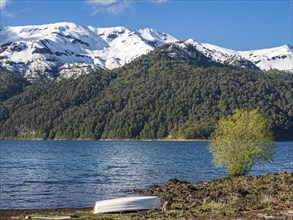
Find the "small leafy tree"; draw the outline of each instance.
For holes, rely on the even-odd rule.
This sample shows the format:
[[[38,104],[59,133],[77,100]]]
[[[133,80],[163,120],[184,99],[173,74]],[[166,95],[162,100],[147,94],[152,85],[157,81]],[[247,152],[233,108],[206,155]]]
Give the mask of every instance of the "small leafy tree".
[[[216,128],[212,135],[213,141],[209,144],[209,149],[213,156],[213,162],[216,166],[225,168],[227,173],[232,176],[238,176],[246,174],[256,162],[269,162],[273,160],[274,156],[274,148],[273,137],[269,121],[256,110],[249,111],[241,110],[236,110],[234,114],[222,119],[217,123]]]

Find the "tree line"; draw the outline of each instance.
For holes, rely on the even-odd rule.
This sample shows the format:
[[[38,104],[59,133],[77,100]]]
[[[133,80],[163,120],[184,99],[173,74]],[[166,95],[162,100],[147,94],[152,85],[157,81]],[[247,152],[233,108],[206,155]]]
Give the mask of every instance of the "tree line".
[[[293,78],[291,74],[275,70],[263,72],[263,71],[217,65],[195,51],[186,52],[177,48],[175,55],[170,56],[168,48],[162,47],[149,53],[120,68],[102,71],[77,78],[57,81],[47,83],[39,82],[30,83],[22,78],[12,80],[13,75],[0,72],[0,138],[82,139],[104,139],[108,138],[119,139],[127,138],[140,139],[178,138],[191,139],[207,139],[214,130],[219,119],[230,114],[236,109],[256,109],[271,121],[275,139],[280,140],[293,139]]]

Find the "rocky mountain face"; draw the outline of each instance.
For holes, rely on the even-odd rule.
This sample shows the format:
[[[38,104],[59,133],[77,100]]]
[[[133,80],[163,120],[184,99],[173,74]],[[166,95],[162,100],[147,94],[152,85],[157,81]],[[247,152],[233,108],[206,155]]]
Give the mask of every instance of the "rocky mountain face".
[[[213,61],[219,63],[227,65],[239,66],[247,68],[258,68],[263,70],[276,69],[288,71],[293,71],[293,47],[288,45],[269,49],[249,51],[236,51],[223,48],[214,45],[195,42],[191,39],[183,41],[169,34],[163,33],[149,28],[134,30],[124,27],[98,28],[88,26],[84,26],[73,23],[64,22],[52,24],[33,26],[20,26],[16,27],[4,26],[0,26],[0,69],[10,72],[18,73],[31,80],[39,78],[50,80],[55,79],[75,77],[103,69],[113,69],[122,66],[140,56],[148,53],[154,49],[168,43],[175,44],[180,47],[188,48],[192,47],[199,52]]]

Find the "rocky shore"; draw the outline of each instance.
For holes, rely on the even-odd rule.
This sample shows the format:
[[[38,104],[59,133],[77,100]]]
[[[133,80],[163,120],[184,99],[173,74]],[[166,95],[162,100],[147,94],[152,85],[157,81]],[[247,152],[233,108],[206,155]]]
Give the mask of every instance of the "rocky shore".
[[[160,197],[163,205],[162,210],[154,210],[129,213],[108,214],[92,215],[92,208],[68,209],[19,210],[0,210],[0,220],[17,219],[43,219],[39,217],[67,217],[67,219],[73,219],[77,220],[86,219],[157,219],[293,219],[293,173],[282,173],[280,174],[269,174],[261,176],[249,176],[218,179],[208,182],[194,184],[173,179],[162,185],[156,185],[144,190],[136,190],[133,192],[145,195],[155,195]]]

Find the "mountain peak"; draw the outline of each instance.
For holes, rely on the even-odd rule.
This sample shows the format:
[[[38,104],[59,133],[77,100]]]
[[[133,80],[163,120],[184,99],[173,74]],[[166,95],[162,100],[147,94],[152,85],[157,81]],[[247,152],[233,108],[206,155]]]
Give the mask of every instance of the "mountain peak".
[[[76,76],[101,69],[111,69],[119,67],[131,61],[137,57],[147,53],[157,47],[166,43],[178,41],[178,39],[168,34],[158,32],[153,29],[145,29],[133,30],[123,26],[104,28],[98,28],[80,25],[72,22],[60,22],[55,24],[6,27],[1,29],[0,54],[0,68],[12,72],[18,72],[29,78],[34,78],[39,77],[39,73],[49,78],[62,77],[60,78]]]
[[[13,72],[18,72],[28,78],[33,78],[45,76],[47,78],[64,78],[77,76],[101,69],[111,69],[119,67],[131,61],[140,56],[148,53],[154,49],[168,43],[175,43],[179,46],[186,49],[191,44],[195,49],[214,62],[221,63],[227,65],[242,65],[249,63],[249,68],[255,65],[259,68],[264,70],[275,69],[293,71],[293,50],[291,45],[285,45],[278,47],[267,49],[247,51],[236,51],[209,44],[196,42],[192,38],[182,42],[177,38],[169,34],[158,31],[152,28],[131,29],[123,26],[100,28],[89,26],[80,25],[73,22],[61,22],[52,24],[40,25],[16,26],[1,26],[0,53],[0,69]]]
[[[283,47],[289,50],[293,50],[293,46],[289,44],[286,44],[280,47]]]

